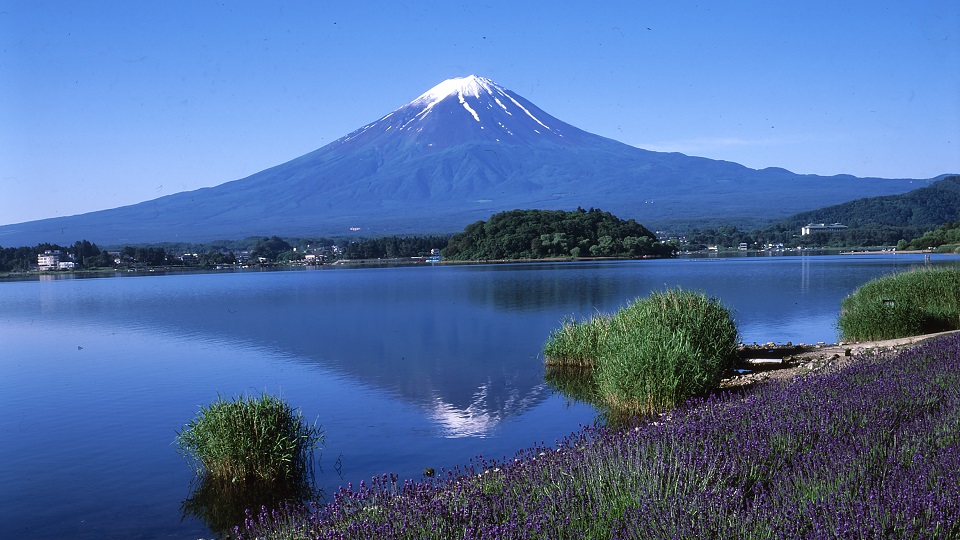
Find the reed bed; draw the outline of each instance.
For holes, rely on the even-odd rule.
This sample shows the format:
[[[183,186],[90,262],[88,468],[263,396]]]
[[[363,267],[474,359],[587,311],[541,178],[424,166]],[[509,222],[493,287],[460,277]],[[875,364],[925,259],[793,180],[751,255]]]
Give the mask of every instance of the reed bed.
[[[544,347],[544,355],[549,368],[591,367],[596,381],[597,395],[615,415],[628,416],[654,414],[714,388],[736,359],[738,331],[729,311],[717,300],[701,293],[672,289],[635,300],[611,316],[599,315],[581,322],[567,321],[551,335]]]
[[[197,416],[178,433],[175,441],[184,455],[192,459],[199,475],[211,480],[231,483],[258,482],[300,481],[312,468],[314,449],[324,440],[319,426],[306,424],[300,413],[280,398],[263,394],[258,397],[248,395],[231,400],[225,400],[219,396],[216,402],[207,407],[201,406]]]
[[[749,539],[800,538],[960,538],[960,393],[960,336],[952,335],[891,356],[864,355],[843,370],[763,385],[748,393],[715,395],[688,403],[655,421],[624,430],[589,427],[549,447],[542,444],[518,453],[514,459],[488,460],[479,456],[469,464],[421,482],[401,482],[387,474],[359,486],[342,488],[329,503],[264,511],[233,531],[236,538],[287,539],[367,538],[398,539],[736,538]]]
[[[553,367],[567,367],[592,368],[596,366],[599,353],[605,346],[610,334],[610,315],[599,314],[588,319],[579,321],[572,319],[564,320],[559,328],[551,333],[543,349],[546,365]]]
[[[841,302],[841,312],[837,324],[841,339],[848,341],[882,340],[956,329],[960,329],[960,269],[948,268],[926,268],[881,277],[863,285]]]

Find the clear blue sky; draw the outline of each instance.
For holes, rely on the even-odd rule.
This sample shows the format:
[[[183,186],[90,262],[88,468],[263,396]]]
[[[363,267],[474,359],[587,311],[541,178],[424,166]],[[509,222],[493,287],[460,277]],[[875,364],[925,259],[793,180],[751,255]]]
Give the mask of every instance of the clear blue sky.
[[[730,160],[755,168],[779,166],[801,173],[923,178],[960,171],[960,3],[955,0],[879,1],[814,0],[809,2],[729,1],[500,2],[496,1],[390,2],[0,1],[0,225],[111,208],[241,178],[320,147],[401,106],[444,79],[472,74],[483,75],[526,97],[553,116],[586,130],[643,148]]]

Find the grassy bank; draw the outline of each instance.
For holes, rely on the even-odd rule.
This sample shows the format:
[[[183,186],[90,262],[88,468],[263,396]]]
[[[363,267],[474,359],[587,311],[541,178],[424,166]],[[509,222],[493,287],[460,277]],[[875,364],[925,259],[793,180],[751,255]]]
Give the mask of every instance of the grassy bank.
[[[390,475],[373,479],[371,484],[341,490],[330,504],[299,510],[278,510],[251,519],[235,534],[242,538],[802,538],[954,538],[960,536],[960,493],[956,485],[960,464],[960,336],[953,335],[889,356],[865,356],[841,371],[760,386],[749,394],[716,396],[684,406],[657,421],[626,430],[586,429],[550,448],[537,447],[518,453],[514,460],[488,461],[480,458],[462,468],[439,474],[435,480],[398,484]]]
[[[960,329],[960,270],[952,268],[927,268],[885,276],[866,283],[841,302],[841,313],[837,323],[842,339],[846,341],[858,341],[888,339]]]

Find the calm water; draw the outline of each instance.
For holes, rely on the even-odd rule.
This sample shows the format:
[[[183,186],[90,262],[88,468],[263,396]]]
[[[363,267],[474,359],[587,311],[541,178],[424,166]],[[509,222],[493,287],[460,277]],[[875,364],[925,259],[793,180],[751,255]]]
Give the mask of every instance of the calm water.
[[[281,395],[323,426],[327,443],[318,458],[318,482],[330,494],[336,486],[388,472],[417,479],[424,467],[453,467],[479,454],[499,459],[540,441],[550,443],[595,420],[596,414],[589,406],[568,403],[545,387],[539,349],[563,317],[610,311],[649,291],[677,285],[717,296],[734,309],[744,341],[835,342],[834,324],[840,299],[871,278],[923,264],[922,256],[777,257],[554,264],[226,273],[0,282],[0,538],[202,537],[212,534],[200,518],[181,515],[181,502],[190,495],[193,472],[172,444],[176,430],[217,397],[264,391]],[[934,255],[933,264],[958,264],[958,260]]]

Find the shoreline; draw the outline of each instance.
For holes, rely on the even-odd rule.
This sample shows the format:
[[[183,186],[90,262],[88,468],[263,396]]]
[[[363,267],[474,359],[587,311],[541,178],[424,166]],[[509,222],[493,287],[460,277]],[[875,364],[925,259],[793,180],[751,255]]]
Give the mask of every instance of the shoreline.
[[[941,332],[883,340],[826,344],[787,346],[774,344],[746,346],[740,348],[738,365],[739,369],[748,369],[749,372],[735,374],[722,380],[719,387],[721,390],[751,387],[756,384],[776,380],[787,380],[817,372],[824,372],[842,368],[856,361],[859,355],[872,352],[888,353],[915,346],[940,337],[960,333],[960,329]]]
[[[0,273],[0,281],[26,281],[44,278],[101,277],[131,275],[153,275],[199,273],[225,273],[243,271],[273,270],[277,271],[334,268],[381,268],[423,266],[493,265],[543,263],[662,260],[668,258],[689,260],[755,258],[759,253],[769,257],[796,256],[879,255],[886,256],[909,255],[935,255],[939,257],[960,258],[959,253],[943,253],[927,250],[895,251],[838,251],[810,250],[811,252],[792,252],[788,255],[783,253],[730,251],[726,252],[702,252],[682,253],[675,257],[556,257],[537,259],[501,259],[460,261],[448,260],[430,260],[424,257],[381,259],[346,259],[320,264],[280,264],[208,267],[167,266],[134,268],[97,268],[63,271],[25,271]]]

